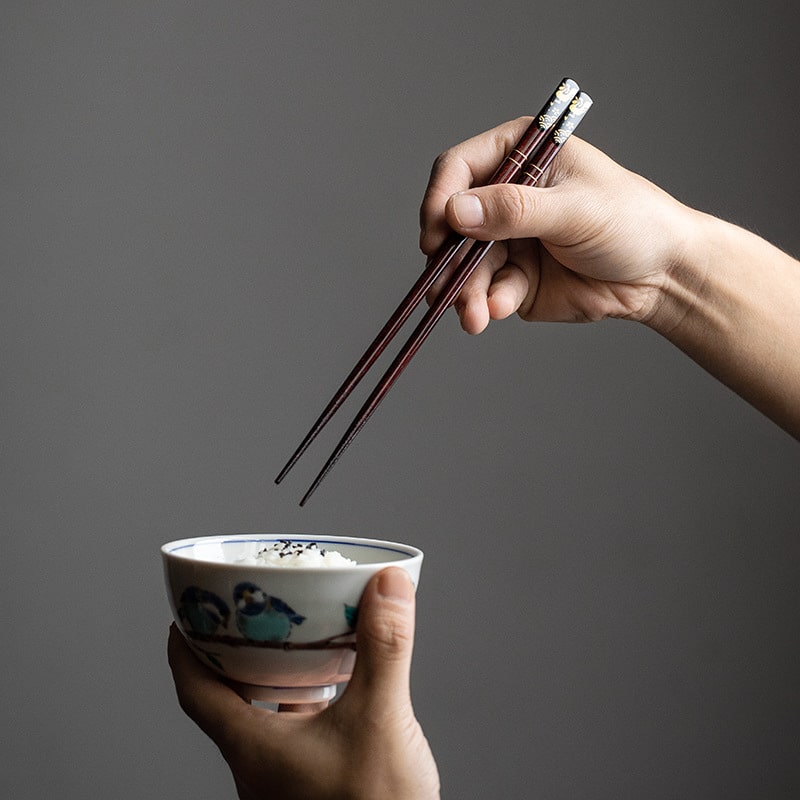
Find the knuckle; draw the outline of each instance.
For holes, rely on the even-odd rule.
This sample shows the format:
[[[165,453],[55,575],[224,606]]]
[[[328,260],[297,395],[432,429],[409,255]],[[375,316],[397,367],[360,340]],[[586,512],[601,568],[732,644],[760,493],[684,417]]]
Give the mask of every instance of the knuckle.
[[[359,632],[366,636],[372,647],[379,651],[384,658],[394,660],[404,657],[413,641],[413,625],[407,620],[397,614],[384,613],[369,620],[364,630]]]
[[[524,187],[513,185],[508,185],[497,195],[497,209],[498,221],[505,229],[515,232],[527,222],[534,214],[535,201],[532,193],[524,191]]]
[[[438,155],[434,160],[431,171],[431,176],[435,177],[448,169],[448,168],[457,157],[455,154],[455,148],[449,148]]]

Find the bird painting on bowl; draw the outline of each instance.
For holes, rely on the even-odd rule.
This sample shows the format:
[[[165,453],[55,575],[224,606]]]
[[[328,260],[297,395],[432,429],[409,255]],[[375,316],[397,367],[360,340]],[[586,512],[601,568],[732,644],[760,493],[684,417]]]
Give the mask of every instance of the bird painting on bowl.
[[[250,582],[241,582],[234,589],[235,618],[238,629],[246,638],[255,641],[284,641],[289,638],[293,625],[300,625],[305,619],[280,599],[269,595],[258,586]]]
[[[346,604],[344,604],[344,614],[347,624],[350,629],[355,630],[357,625],[358,607]]]
[[[182,592],[178,611],[180,620],[196,633],[207,636],[215,634],[220,626],[227,627],[230,616],[230,611],[226,603],[214,593],[196,586],[189,586]]]

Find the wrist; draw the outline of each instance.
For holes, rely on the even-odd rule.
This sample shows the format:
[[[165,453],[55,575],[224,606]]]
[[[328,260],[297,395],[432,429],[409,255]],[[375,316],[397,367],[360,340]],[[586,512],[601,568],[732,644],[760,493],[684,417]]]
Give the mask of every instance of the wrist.
[[[718,227],[724,225],[721,221],[704,213],[683,206],[681,217],[673,229],[680,232],[669,251],[661,285],[650,312],[641,322],[668,339],[673,339],[688,322],[702,304],[709,276],[710,253],[716,246],[713,241],[722,234]]]
[[[800,414],[797,409],[800,390],[800,267],[798,261],[753,233],[707,214],[692,212],[685,228],[685,239],[671,268],[667,271],[654,312],[645,322],[681,349],[706,370],[793,435],[800,439]]]

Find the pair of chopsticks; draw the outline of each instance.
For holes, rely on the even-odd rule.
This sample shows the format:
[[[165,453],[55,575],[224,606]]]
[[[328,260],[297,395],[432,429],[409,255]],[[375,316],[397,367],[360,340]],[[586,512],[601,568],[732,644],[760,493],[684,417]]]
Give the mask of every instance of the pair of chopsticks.
[[[565,77],[513,149],[498,168],[488,184],[514,183],[524,186],[535,186],[592,104],[591,98],[580,90],[575,81]],[[494,244],[490,241],[475,241],[455,268],[449,280],[367,400],[301,501],[300,506],[304,505],[359,432],[445,312],[454,301],[466,282]],[[345,380],[275,480],[279,484],[377,359],[461,248],[469,239],[453,232],[429,261],[424,271]]]

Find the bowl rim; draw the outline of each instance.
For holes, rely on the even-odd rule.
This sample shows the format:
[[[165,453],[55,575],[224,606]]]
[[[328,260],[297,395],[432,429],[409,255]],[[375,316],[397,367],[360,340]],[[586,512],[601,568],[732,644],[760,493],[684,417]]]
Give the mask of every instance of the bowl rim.
[[[279,542],[285,540],[296,542],[336,545],[347,544],[381,550],[403,556],[401,559],[378,562],[364,562],[351,565],[313,566],[292,567],[290,571],[294,573],[305,572],[325,572],[349,570],[373,570],[378,566],[390,566],[423,558],[423,551],[413,545],[393,541],[363,537],[332,535],[322,535],[316,536],[310,533],[291,533],[283,531],[279,533],[233,533],[188,537],[171,541],[162,545],[160,549],[164,558],[172,558],[191,563],[245,570],[274,570],[286,575],[288,568],[276,565],[229,562],[198,558],[179,552],[203,543],[216,544],[247,542]]]

